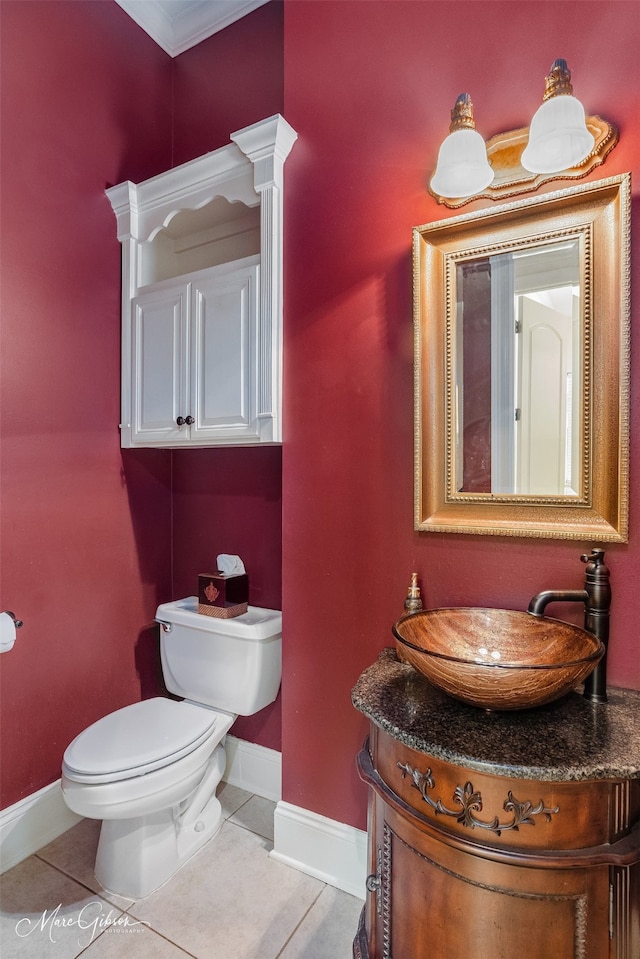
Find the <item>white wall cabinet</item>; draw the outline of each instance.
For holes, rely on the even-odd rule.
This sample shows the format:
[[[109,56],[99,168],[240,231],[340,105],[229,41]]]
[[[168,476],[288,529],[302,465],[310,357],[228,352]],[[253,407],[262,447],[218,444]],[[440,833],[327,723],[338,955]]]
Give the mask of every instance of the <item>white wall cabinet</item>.
[[[121,443],[123,447],[176,447],[277,443],[282,441],[282,204],[283,166],[297,135],[279,114],[233,134],[229,145],[137,185],[127,181],[106,191],[116,216],[122,251],[122,340]]]

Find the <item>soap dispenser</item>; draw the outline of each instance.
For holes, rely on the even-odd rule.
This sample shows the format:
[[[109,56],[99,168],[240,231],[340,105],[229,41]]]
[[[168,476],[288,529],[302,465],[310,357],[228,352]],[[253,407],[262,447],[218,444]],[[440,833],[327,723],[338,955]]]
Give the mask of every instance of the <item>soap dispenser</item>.
[[[407,613],[413,613],[422,610],[423,605],[417,580],[419,575],[415,572],[411,574],[411,583],[408,590],[407,596],[404,603],[404,607]]]

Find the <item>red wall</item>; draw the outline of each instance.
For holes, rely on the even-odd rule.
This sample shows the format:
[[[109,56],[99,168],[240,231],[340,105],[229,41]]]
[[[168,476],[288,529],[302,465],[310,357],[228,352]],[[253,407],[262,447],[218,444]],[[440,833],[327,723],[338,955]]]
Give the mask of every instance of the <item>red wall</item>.
[[[283,3],[279,0],[271,1],[175,59],[173,92],[175,109],[174,126],[174,164],[179,164],[228,143],[230,134],[257,121],[283,111],[284,67],[282,54],[283,38]]]
[[[113,3],[3,2],[2,7],[2,418],[1,609],[12,609],[25,622],[12,651],[1,658],[3,806],[59,778],[62,751],[79,730],[110,710],[140,698],[155,688],[154,638],[147,630],[159,596],[166,596],[170,581],[170,457],[163,452],[121,454],[119,446],[119,342],[120,254],[113,213],[103,190],[126,176],[143,178],[165,167],[170,157],[170,73],[168,59],[156,45],[136,37],[127,16]]]
[[[173,61],[111,0],[89,2],[10,2],[2,2],[2,412],[0,608],[14,610],[25,624],[11,653],[2,657],[2,806],[8,805],[59,778],[63,749],[83,727],[115,708],[162,691],[154,614],[158,602],[193,592],[193,577],[220,552],[240,552],[252,575],[252,602],[281,607],[280,449],[259,451],[249,464],[238,450],[173,455],[168,451],[121,451],[119,445],[120,249],[105,188],[126,179],[140,180],[224,144],[233,130],[282,110],[282,5],[275,3],[227,29],[228,48],[216,36]],[[234,733],[280,748],[280,703],[239,724]],[[200,534],[204,548],[190,552]],[[172,582],[172,552],[175,556],[175,591]]]
[[[282,566],[281,535],[282,509],[281,484],[281,447],[267,447],[259,449],[185,450],[173,455],[173,596],[188,596],[197,592],[197,573],[214,571],[218,553],[241,555],[249,575],[250,591],[249,600],[252,605],[281,609],[282,588],[281,577]],[[251,717],[238,717],[231,731],[234,736],[277,750],[281,750],[281,706],[279,696],[275,703]]]
[[[353,759],[367,732],[367,723],[350,705],[350,690],[358,675],[392,639],[390,626],[400,613],[412,570],[419,572],[428,606],[464,604],[523,608],[540,588],[579,587],[585,571],[578,558],[592,543],[415,533],[413,529],[412,400],[411,227],[446,215],[424,188],[458,93],[472,93],[478,126],[485,137],[527,123],[541,100],[545,75],[554,59],[564,56],[572,67],[575,89],[591,113],[600,112],[621,127],[621,141],[599,176],[639,170],[640,142],[637,8],[629,3],[552,3],[327,2],[285,3],[285,116],[300,135],[286,167],[286,378],[286,436],[283,451],[283,604],[285,628],[285,666],[283,682],[283,796],[286,801],[364,829],[367,792],[356,776]],[[637,510],[640,479],[640,444],[632,444],[630,545],[611,545],[607,551],[614,587],[609,674],[612,683],[640,687],[636,601],[640,552]],[[638,363],[634,358],[632,400],[635,414],[640,386]]]
[[[198,573],[212,570],[219,552],[241,555],[250,579],[250,603],[281,610],[281,525],[282,511],[281,480],[282,448],[276,448],[179,451],[173,453],[173,597],[195,593]],[[230,134],[250,124],[283,111],[283,3],[271,2],[176,58],[174,65],[174,163],[182,163],[229,142]],[[276,750],[281,750],[281,699],[252,717],[239,717],[232,729],[233,735]]]

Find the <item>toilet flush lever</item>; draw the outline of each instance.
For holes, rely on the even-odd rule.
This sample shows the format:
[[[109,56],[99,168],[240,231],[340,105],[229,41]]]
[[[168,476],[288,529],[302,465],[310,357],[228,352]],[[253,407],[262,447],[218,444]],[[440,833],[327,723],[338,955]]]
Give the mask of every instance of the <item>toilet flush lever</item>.
[[[16,617],[15,613],[7,609],[6,614],[13,619],[16,629],[20,629],[24,625],[22,621]]]
[[[162,628],[165,633],[170,633],[173,628],[173,624],[171,623],[159,620],[155,620]]]

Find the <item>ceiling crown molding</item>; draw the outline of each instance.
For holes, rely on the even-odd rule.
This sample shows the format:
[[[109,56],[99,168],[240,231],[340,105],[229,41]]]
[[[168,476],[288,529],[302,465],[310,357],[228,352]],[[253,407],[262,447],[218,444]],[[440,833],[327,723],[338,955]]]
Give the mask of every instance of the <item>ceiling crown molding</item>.
[[[120,7],[165,51],[173,58],[268,2],[267,0],[116,0]]]

